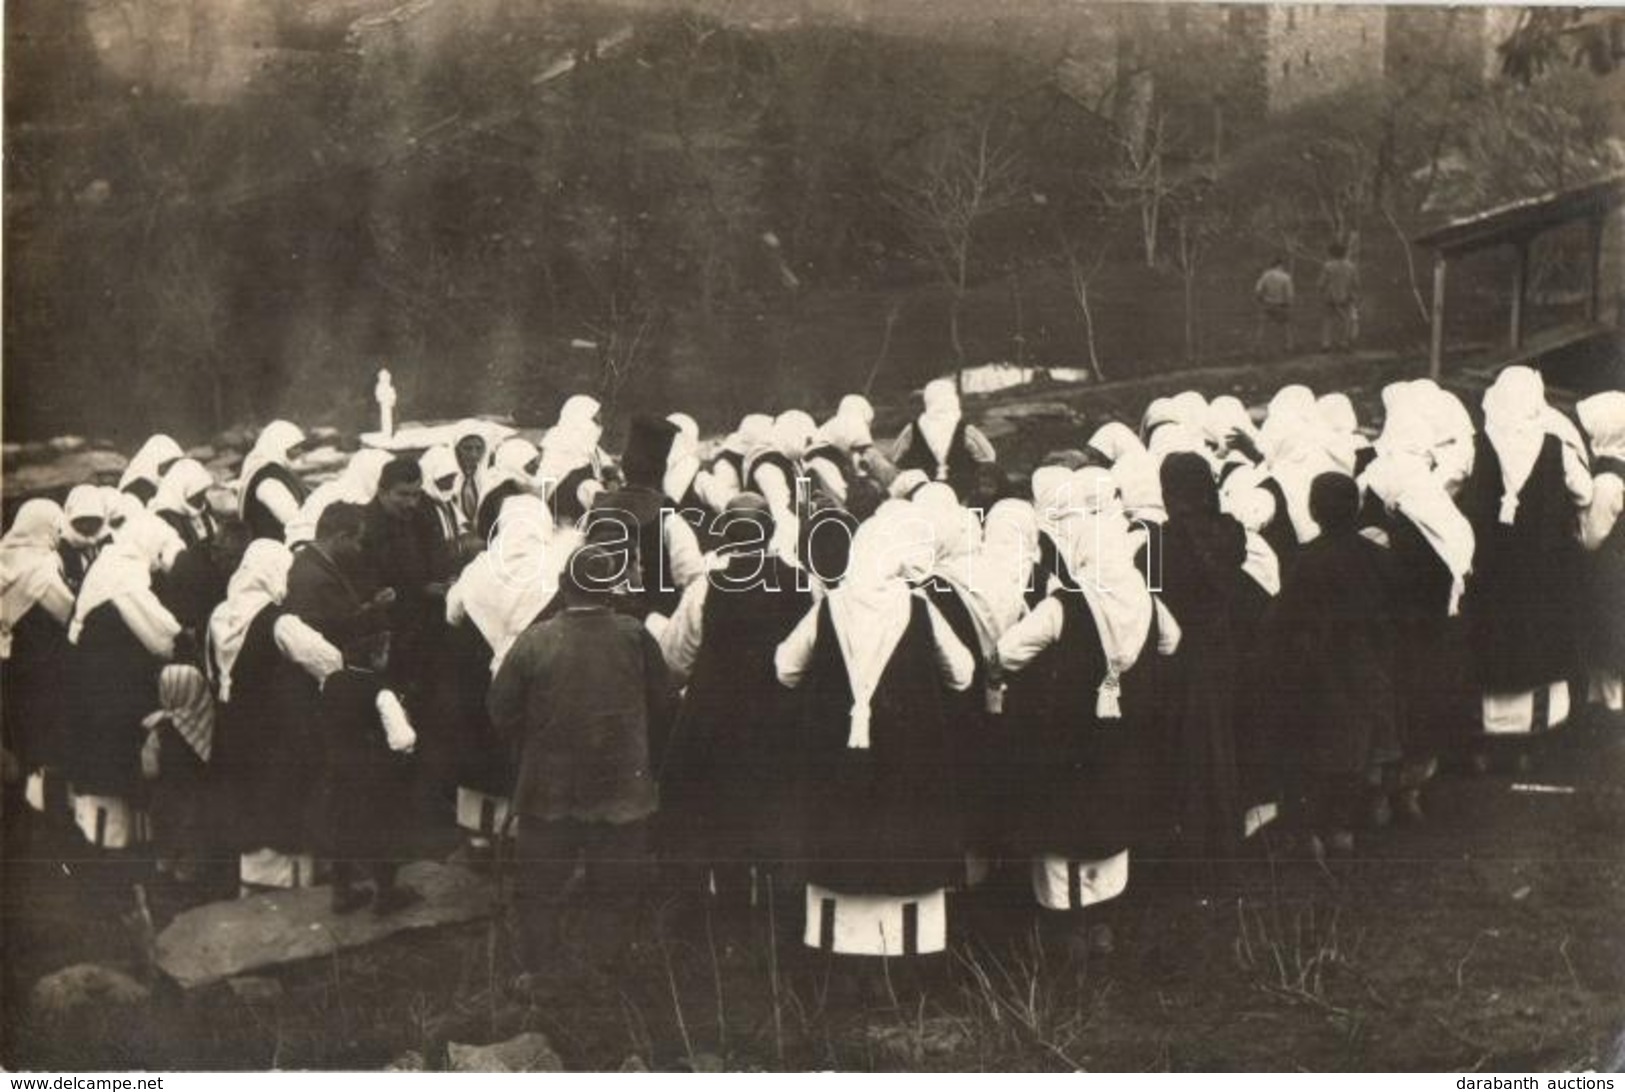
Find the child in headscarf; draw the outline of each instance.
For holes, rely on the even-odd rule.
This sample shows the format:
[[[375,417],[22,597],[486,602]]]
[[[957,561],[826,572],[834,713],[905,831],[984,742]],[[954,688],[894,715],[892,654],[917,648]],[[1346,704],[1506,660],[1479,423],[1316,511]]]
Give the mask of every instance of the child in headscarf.
[[[142,750],[142,771],[149,781],[152,833],[158,856],[158,871],[170,874],[177,882],[186,883],[194,879],[198,865],[208,860],[207,773],[213,746],[215,719],[214,700],[204,673],[192,664],[172,664],[164,666],[158,678],[158,708],[142,720],[148,734]]]

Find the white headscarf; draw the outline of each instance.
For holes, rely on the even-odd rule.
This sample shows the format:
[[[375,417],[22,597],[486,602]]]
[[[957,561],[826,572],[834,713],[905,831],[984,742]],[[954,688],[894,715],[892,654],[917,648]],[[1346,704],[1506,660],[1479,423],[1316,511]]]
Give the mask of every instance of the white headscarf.
[[[188,457],[176,461],[164,476],[149,506],[151,512],[173,512],[195,519],[207,506],[206,492],[215,484],[213,475],[200,463]],[[203,495],[201,503],[194,504],[192,498]]]
[[[561,408],[557,423],[544,434],[540,447],[541,457],[535,476],[542,481],[556,483],[583,466],[591,466],[595,474],[599,471],[602,426],[597,418],[602,407],[597,399],[583,395],[570,396]]]
[[[817,424],[811,416],[801,410],[789,410],[782,413],[774,420],[771,444],[779,452],[793,461],[798,461],[815,444],[818,431]]]
[[[1118,488],[1126,512],[1132,519],[1161,524],[1167,519],[1161,488],[1159,461],[1147,452],[1128,451],[1114,463],[1110,472]]]
[[[849,454],[859,448],[873,446],[871,427],[874,413],[867,400],[857,395],[847,395],[842,401],[835,415],[825,422],[818,431],[821,440]]]
[[[766,414],[754,413],[744,415],[735,431],[724,440],[722,446],[724,451],[743,456],[756,449],[771,444],[773,436],[774,418]]]
[[[1268,465],[1270,476],[1279,484],[1286,503],[1287,515],[1299,544],[1306,543],[1319,536],[1320,528],[1309,512],[1309,497],[1313,480],[1322,473],[1335,472],[1341,469],[1328,450],[1323,434],[1305,422],[1297,429],[1278,437],[1272,445],[1272,452]]]
[[[147,439],[137,451],[125,469],[117,486],[121,491],[137,481],[145,481],[156,487],[159,483],[163,474],[161,467],[166,463],[172,463],[184,456],[184,451],[174,439],[165,434],[155,434]]]
[[[1625,461],[1625,391],[1606,391],[1580,400],[1575,407],[1580,422],[1590,440],[1593,453],[1598,456]]]
[[[428,449],[419,457],[419,466],[423,476],[423,487],[425,492],[437,501],[446,502],[454,500],[456,493],[456,478],[460,470],[452,447],[441,444]],[[454,480],[445,488],[437,484],[440,479],[449,477]]]
[[[1102,468],[1086,468],[1077,472],[1073,490],[1079,502],[1062,525],[1061,545],[1079,589],[1095,621],[1107,664],[1106,675],[1097,683],[1095,713],[1100,719],[1121,719],[1120,676],[1135,665],[1145,645],[1158,607],[1134,561],[1135,541],[1117,500],[1114,479]]]
[[[1458,612],[1467,574],[1471,571],[1475,548],[1475,535],[1470,523],[1451,498],[1439,478],[1431,471],[1427,453],[1404,449],[1396,446],[1378,456],[1361,477],[1359,484],[1381,500],[1387,508],[1405,516],[1430,545],[1453,577],[1447,613],[1454,617]]]
[[[322,514],[334,503],[369,504],[376,495],[382,470],[394,457],[391,452],[370,448],[362,448],[352,455],[343,472],[335,480],[321,484],[305,499],[296,518],[288,523],[284,532],[284,541],[291,546],[314,539],[317,525]]]
[[[1178,453],[1189,453],[1199,455],[1211,464],[1214,456],[1202,432],[1181,422],[1175,421],[1159,427],[1151,436],[1147,451],[1158,466],[1170,455]]]
[[[918,516],[880,512],[860,526],[853,540],[846,578],[826,597],[832,626],[844,662],[853,699],[847,747],[866,750],[870,744],[871,702],[885,669],[910,622],[913,598],[905,574],[928,570],[932,553],[930,524]]]
[[[1188,428],[1200,430],[1208,417],[1209,405],[1205,397],[1195,390],[1186,390],[1177,395],[1171,400],[1170,409],[1174,422]]]
[[[48,592],[53,580],[61,580],[62,559],[57,551],[63,520],[63,511],[54,501],[37,498],[26,502],[19,508],[11,526],[0,540],[0,659],[9,659],[12,634],[16,626]]]
[[[1319,398],[1316,405],[1316,415],[1328,440],[1328,449],[1332,452],[1334,460],[1349,474],[1353,474],[1359,450],[1371,445],[1359,431],[1358,417],[1352,402],[1346,394],[1333,392]]]
[[[1238,520],[1246,535],[1246,556],[1242,567],[1244,572],[1271,596],[1278,594],[1280,589],[1279,558],[1260,533],[1276,516],[1276,503],[1273,494],[1261,487],[1266,475],[1257,468],[1244,465],[1231,472],[1219,488],[1220,510]]]
[[[100,490],[102,495],[109,526],[114,536],[134,517],[146,512],[145,505],[134,495],[110,486],[100,486]]]
[[[261,612],[268,606],[281,604],[286,597],[288,576],[294,557],[287,546],[269,539],[257,539],[249,545],[229,582],[225,599],[211,614],[208,624],[209,661],[215,673],[219,699],[223,702],[230,699],[234,666],[240,655],[250,627]]]
[[[1514,523],[1518,508],[1518,495],[1532,472],[1548,432],[1549,419],[1543,380],[1538,370],[1523,366],[1512,366],[1502,370],[1483,396],[1486,438],[1497,453],[1502,471],[1502,495],[1498,520],[1504,524]]]
[[[1272,456],[1274,446],[1286,436],[1299,430],[1316,415],[1316,399],[1311,389],[1301,384],[1293,384],[1281,388],[1268,403],[1266,416],[1260,432],[1262,452],[1267,458]]]
[[[1146,448],[1134,431],[1120,422],[1113,421],[1100,426],[1090,438],[1087,446],[1097,451],[1106,458],[1109,464],[1114,465],[1124,456],[1131,453],[1144,453]]]
[[[257,473],[268,466],[275,465],[291,467],[290,449],[306,440],[305,433],[296,425],[285,420],[276,420],[267,425],[259,434],[253,447],[245,458],[241,469],[238,502],[239,513],[245,510],[248,499],[247,491]]]
[[[1156,397],[1148,404],[1142,418],[1139,437],[1143,443],[1147,442],[1157,429],[1178,421],[1178,412],[1171,397]]]
[[[995,652],[998,638],[1020,615],[1024,603],[1019,595],[1013,596],[983,569],[980,545],[980,531],[974,513],[960,505],[952,489],[943,483],[932,483],[917,494],[912,504],[931,526],[933,547],[930,575],[942,578],[955,589],[968,610],[976,629],[978,645],[984,658],[991,658]]]
[[[1233,395],[1223,395],[1211,400],[1201,424],[1205,438],[1214,451],[1227,454],[1231,449],[1231,436],[1237,432],[1250,439],[1255,447],[1259,444],[1259,433],[1243,403]]]
[[[81,550],[95,548],[102,540],[106,532],[107,514],[106,502],[99,487],[89,484],[82,484],[71,489],[63,506],[62,527],[62,538],[72,546]],[[96,517],[102,524],[92,536],[81,535],[72,525],[73,520]]]
[[[922,392],[924,407],[917,423],[921,436],[939,465],[945,465],[949,456],[952,439],[962,416],[960,401],[953,379],[938,379],[926,384]]]
[[[552,514],[540,498],[523,494],[504,503],[490,547],[469,564],[448,594],[448,602],[456,599],[493,651],[491,670],[494,675],[514,642],[549,603],[558,591],[562,569],[580,538],[578,533],[556,531]]]
[[[983,526],[982,547],[979,556],[979,568],[984,574],[990,597],[1000,602],[1007,596],[1015,601],[1008,609],[1018,618],[1026,609],[1025,599],[1038,560],[1039,528],[1038,518],[1033,503],[1016,498],[1006,498],[995,503],[988,512]]]
[[[172,640],[182,629],[170,612],[159,603],[151,591],[152,574],[167,569],[184,547],[174,529],[156,517],[144,511],[130,519],[111,543],[100,552],[88,571],[78,597],[68,636],[70,643],[77,645],[86,619],[102,605],[127,596],[138,601],[138,608],[162,635]]]

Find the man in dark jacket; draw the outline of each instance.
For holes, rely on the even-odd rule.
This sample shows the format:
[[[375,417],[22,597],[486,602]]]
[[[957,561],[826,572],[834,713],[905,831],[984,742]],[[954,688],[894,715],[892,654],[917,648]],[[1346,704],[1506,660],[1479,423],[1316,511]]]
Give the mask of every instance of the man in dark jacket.
[[[574,553],[562,577],[563,613],[526,631],[511,648],[491,686],[487,704],[494,727],[517,746],[519,773],[512,806],[519,819],[515,853],[516,893],[521,913],[524,963],[533,970],[557,954],[566,888],[581,857],[593,906],[593,936],[611,952],[625,943],[645,878],[649,819],[660,803],[650,755],[660,753],[675,704],[675,691],[658,646],[637,620],[609,609],[609,591],[621,580],[625,554],[589,544]]]
[[[362,590],[360,564],[365,523],[365,509],[352,503],[338,502],[328,506],[318,520],[315,539],[297,550],[289,573],[285,610],[303,620],[336,647],[344,648],[360,636],[388,629],[388,610],[396,595],[387,587],[366,596]]]

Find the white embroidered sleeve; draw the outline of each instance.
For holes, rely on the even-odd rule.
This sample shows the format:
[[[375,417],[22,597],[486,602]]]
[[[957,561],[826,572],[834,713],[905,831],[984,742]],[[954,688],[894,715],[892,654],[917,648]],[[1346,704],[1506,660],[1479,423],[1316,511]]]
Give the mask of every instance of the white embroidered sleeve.
[[[804,677],[816,644],[819,613],[823,608],[819,606],[813,606],[789,635],[778,647],[775,653],[775,667],[780,682],[787,687],[797,687]]]
[[[274,624],[272,635],[280,653],[290,662],[301,668],[319,684],[324,683],[327,677],[343,668],[343,655],[318,632],[296,616],[284,613]]]
[[[927,607],[933,634],[938,670],[945,684],[952,690],[961,691],[969,687],[974,678],[975,670],[975,659],[934,606],[928,603]]]
[[[1625,483],[1617,475],[1607,473],[1596,476],[1592,501],[1581,513],[1581,542],[1588,551],[1597,550],[1612,532],[1625,507]]]
[[[1046,596],[1034,609],[1007,629],[999,639],[997,646],[997,662],[1005,672],[1021,671],[1041,652],[1060,639],[1064,617],[1060,602]]]
[[[908,451],[912,444],[914,436],[914,426],[911,422],[901,430],[893,444],[890,455],[890,459],[893,464],[900,462]]]
[[[680,516],[674,512],[663,517],[662,532],[672,569],[670,574],[677,589],[687,588],[694,581],[705,577],[706,567],[704,556],[692,527]]]
[[[416,733],[405,710],[398,697],[391,690],[379,690],[375,705],[380,717],[390,749],[398,753],[412,752],[417,739]]]
[[[983,432],[975,426],[967,425],[964,431],[965,445],[972,458],[979,463],[991,463],[996,461],[996,453],[991,443]]]
[[[448,589],[446,600],[446,620],[449,625],[460,626],[468,616],[464,604],[463,585],[460,579]]]
[[[174,654],[174,638],[182,631],[179,623],[150,590],[140,589],[117,596],[113,601],[124,623],[151,655],[167,660]]]
[[[700,579],[689,585],[659,641],[662,655],[679,686],[686,682],[694,667],[703,635],[703,612],[710,585],[708,579]]]
[[[52,617],[65,626],[71,619],[75,604],[74,595],[57,572],[42,571],[44,586],[37,598],[38,605],[47,611]]]
[[[282,482],[271,479],[260,482],[255,491],[255,496],[272,514],[277,520],[285,525],[296,522],[300,513],[300,503]]]

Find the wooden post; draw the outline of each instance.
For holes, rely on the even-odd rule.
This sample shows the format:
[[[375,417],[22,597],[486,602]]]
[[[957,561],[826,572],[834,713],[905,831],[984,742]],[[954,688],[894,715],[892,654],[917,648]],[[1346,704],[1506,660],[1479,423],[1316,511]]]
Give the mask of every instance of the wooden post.
[[[1430,377],[1437,381],[1441,377],[1444,340],[1447,259],[1442,251],[1435,254],[1433,277],[1433,300],[1432,304],[1429,373]]]
[[[1606,216],[1598,216],[1591,219],[1589,223],[1590,230],[1589,239],[1590,244],[1587,316],[1587,320],[1594,323],[1600,321],[1600,283],[1603,234],[1606,220]]]
[[[1516,244],[1517,258],[1514,273],[1509,336],[1510,348],[1517,349],[1523,344],[1525,299],[1527,286],[1528,263],[1530,244],[1528,240],[1521,240]]]

